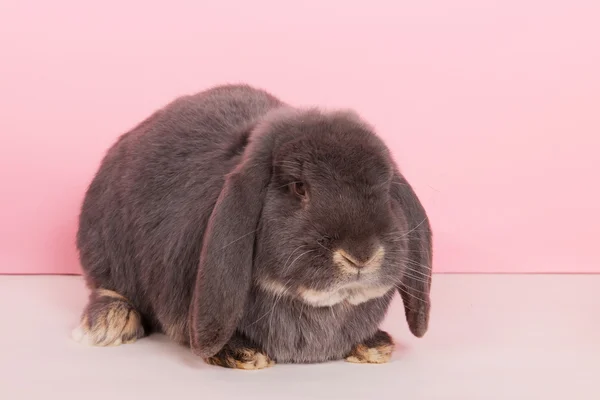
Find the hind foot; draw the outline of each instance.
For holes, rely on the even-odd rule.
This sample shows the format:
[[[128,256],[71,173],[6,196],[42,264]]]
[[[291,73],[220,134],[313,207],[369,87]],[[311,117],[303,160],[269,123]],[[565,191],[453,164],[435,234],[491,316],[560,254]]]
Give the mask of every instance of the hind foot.
[[[85,344],[95,346],[114,346],[122,344],[131,343],[144,336],[144,330],[141,323],[140,315],[133,307],[126,298],[113,291],[104,289],[97,289],[92,292],[88,303],[83,313],[79,327],[74,330],[71,337],[76,341]]]
[[[394,348],[394,343],[390,335],[383,331],[379,330],[374,336],[360,344],[356,345],[352,350],[348,356],[346,356],[346,361],[354,363],[373,363],[380,364],[389,362]]]

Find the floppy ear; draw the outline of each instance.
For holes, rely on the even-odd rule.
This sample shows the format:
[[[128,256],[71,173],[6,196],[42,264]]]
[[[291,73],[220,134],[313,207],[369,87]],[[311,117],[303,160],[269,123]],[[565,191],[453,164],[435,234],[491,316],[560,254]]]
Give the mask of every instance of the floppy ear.
[[[432,237],[430,225],[427,215],[420,201],[411,186],[401,174],[396,172],[391,189],[391,196],[399,208],[397,212],[402,213],[407,225],[408,253],[406,269],[400,285],[398,289],[403,300],[407,322],[412,333],[418,337],[422,337],[428,329],[430,306],[430,294],[432,263]]]
[[[224,185],[212,212],[204,234],[203,245],[190,311],[189,327],[190,331],[190,345],[194,353],[205,358],[212,356],[222,349],[232,336],[242,316],[251,287],[251,279],[255,236],[271,171],[271,153],[264,138],[257,138],[258,143],[250,143],[245,152],[242,161],[234,171],[227,176]]]

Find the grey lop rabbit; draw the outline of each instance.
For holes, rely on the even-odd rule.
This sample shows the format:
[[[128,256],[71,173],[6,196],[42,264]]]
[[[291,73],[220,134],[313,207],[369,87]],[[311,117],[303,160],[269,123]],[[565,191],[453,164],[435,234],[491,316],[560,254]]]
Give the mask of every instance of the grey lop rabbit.
[[[160,332],[185,345],[209,364],[232,368],[259,369],[278,363],[312,363],[340,359],[362,363],[382,363],[389,360],[393,349],[392,337],[378,328],[397,289],[402,297],[409,328],[416,337],[425,335],[429,319],[432,251],[430,223],[418,198],[393,161],[386,146],[360,117],[350,111],[329,112],[291,107],[264,91],[245,85],[224,85],[177,99],[123,135],[108,151],[87,191],[80,214],[77,245],[85,278],[91,294],[73,338],[90,345],[107,346],[133,342],[152,332]]]

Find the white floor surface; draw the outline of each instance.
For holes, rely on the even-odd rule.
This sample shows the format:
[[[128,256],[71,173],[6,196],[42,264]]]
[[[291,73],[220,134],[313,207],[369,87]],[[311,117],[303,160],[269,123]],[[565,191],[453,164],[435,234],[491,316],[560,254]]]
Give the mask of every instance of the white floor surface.
[[[154,335],[132,344],[109,348],[86,347],[72,341],[70,334],[87,299],[87,293],[81,277],[65,276],[0,276],[0,400],[32,399],[162,399],[166,400],[193,399],[367,399],[371,400],[456,399],[508,400],[529,399],[600,400],[600,275],[435,275],[433,284],[431,325],[424,339],[413,338],[407,329],[399,297],[393,305],[383,326],[399,343],[391,363],[383,365],[360,365],[341,362],[313,365],[279,365],[260,371],[230,370],[206,365],[187,349],[170,342],[163,335]]]

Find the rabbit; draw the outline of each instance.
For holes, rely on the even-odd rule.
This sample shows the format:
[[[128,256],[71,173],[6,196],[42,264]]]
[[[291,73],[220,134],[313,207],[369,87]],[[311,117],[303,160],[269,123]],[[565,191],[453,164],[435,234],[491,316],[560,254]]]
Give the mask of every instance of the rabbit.
[[[84,197],[80,213],[76,242],[85,282],[91,294],[72,338],[87,345],[110,346],[133,342],[153,332],[164,333],[209,364],[228,368],[259,369],[278,363],[318,363],[343,359],[357,363],[388,363],[395,344],[390,334],[378,329],[396,292],[401,295],[409,328],[416,337],[422,337],[428,330],[432,258],[432,234],[427,214],[413,189],[400,172],[385,144],[355,111],[292,107],[264,90],[244,84],[226,84],[176,99],[127,132],[108,150]]]

